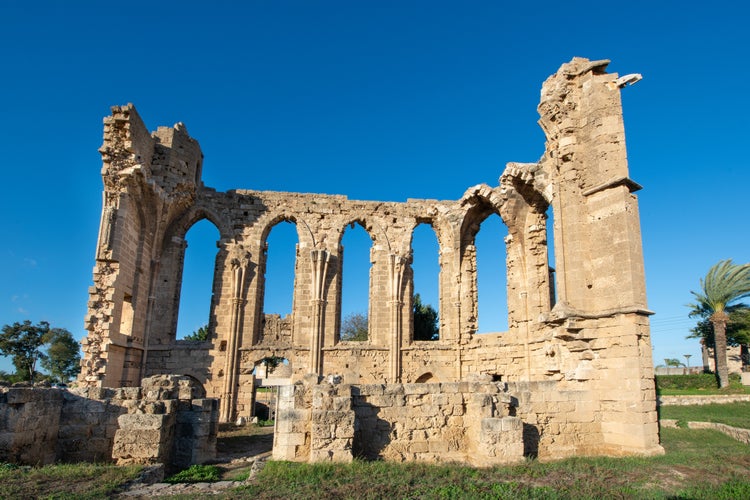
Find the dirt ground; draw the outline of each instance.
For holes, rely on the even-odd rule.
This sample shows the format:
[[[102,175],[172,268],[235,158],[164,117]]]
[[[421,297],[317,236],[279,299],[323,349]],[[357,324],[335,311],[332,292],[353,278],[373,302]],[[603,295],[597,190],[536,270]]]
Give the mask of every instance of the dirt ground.
[[[273,426],[261,427],[250,425],[238,427],[231,424],[221,424],[217,440],[217,457],[212,463],[221,467],[223,472],[222,479],[232,480],[241,475],[255,463],[270,457],[273,445]]]

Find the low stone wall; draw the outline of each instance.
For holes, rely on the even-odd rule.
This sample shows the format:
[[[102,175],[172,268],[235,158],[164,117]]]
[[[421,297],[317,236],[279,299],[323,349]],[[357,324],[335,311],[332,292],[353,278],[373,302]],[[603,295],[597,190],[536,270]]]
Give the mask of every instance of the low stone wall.
[[[750,429],[746,429],[738,428],[721,423],[688,421],[686,426],[690,429],[710,429],[719,431],[734,439],[747,444],[750,444]],[[660,426],[663,428],[679,428],[679,421],[676,419],[660,419]]]
[[[280,388],[273,456],[275,460],[347,462],[356,457],[397,461],[457,461],[479,466],[513,463],[524,460],[523,427],[520,419],[510,415],[511,396],[504,392],[504,385],[490,382],[461,382],[437,384],[386,384],[352,385],[333,383],[315,385],[308,378],[305,383]]]
[[[738,428],[721,423],[707,422],[691,422],[688,422],[688,429],[710,429],[717,430],[743,443],[750,444],[750,430]]]
[[[594,399],[590,391],[576,389],[582,386],[565,387],[555,381],[523,382],[494,382],[489,375],[477,375],[469,381],[440,383],[346,385],[338,382],[332,377],[319,384],[317,377],[307,377],[303,382],[280,388],[279,394],[273,459],[296,461],[348,461],[355,457],[373,460],[444,462],[452,461],[484,466],[517,462],[528,456],[548,460],[580,455],[654,455],[664,453],[660,446],[645,446],[638,438],[614,440],[624,432],[612,432],[613,428],[652,427],[655,435],[659,429],[655,411],[637,412],[631,408],[632,403],[612,394],[601,400]],[[623,421],[622,414],[631,419]]]
[[[20,387],[0,388],[0,462],[36,464],[47,464],[55,461],[60,415],[63,399],[61,391],[53,389],[39,389]]]
[[[725,404],[737,402],[750,402],[750,394],[737,394],[735,395],[704,395],[666,396],[657,396],[657,404],[661,406],[679,406],[696,405],[719,404]]]
[[[56,391],[63,395],[63,406],[58,410],[60,417],[57,435],[56,460],[67,462],[108,462],[112,460],[113,439],[118,428],[118,417],[128,412],[128,402],[140,399],[140,388],[111,389],[103,388],[90,388],[88,389],[73,389],[69,391]]]
[[[216,441],[218,426],[218,400],[203,398],[202,390],[187,377],[162,375],[144,379],[142,387],[113,389],[107,388],[91,388],[67,391],[44,388],[0,388],[0,461],[27,464],[45,464],[57,461],[72,462],[103,462],[114,461],[119,464],[137,463],[146,464],[162,463],[174,468],[207,461],[215,457]]]

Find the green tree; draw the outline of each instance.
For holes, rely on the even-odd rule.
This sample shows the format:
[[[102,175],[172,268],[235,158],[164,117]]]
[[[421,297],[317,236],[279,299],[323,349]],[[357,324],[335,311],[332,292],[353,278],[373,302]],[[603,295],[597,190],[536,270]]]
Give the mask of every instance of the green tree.
[[[439,337],[438,314],[436,310],[431,305],[422,303],[421,298],[419,294],[415,294],[413,302],[414,326],[414,340],[437,340]]]
[[[208,330],[208,325],[203,325],[191,334],[184,337],[184,340],[192,342],[204,342],[208,340],[209,333]]]
[[[727,345],[733,347],[740,346],[742,363],[743,367],[750,365],[750,308],[744,304],[737,304],[726,308],[729,318],[726,327],[726,337]],[[712,324],[705,314],[696,313],[698,314],[691,313],[691,316],[700,316],[701,318],[691,332],[686,338],[698,338],[702,339],[704,347],[714,349],[715,345],[714,334]]]
[[[673,358],[667,358],[663,361],[665,361],[665,366],[670,367],[677,367],[684,366],[684,365],[679,359]]]
[[[366,341],[368,338],[368,318],[366,314],[362,313],[350,313],[343,321],[341,329],[340,339],[344,341]]]
[[[714,352],[717,378],[720,389],[729,385],[727,362],[727,344],[726,329],[729,318],[726,309],[734,303],[750,295],[750,264],[739,265],[733,263],[730,258],[719,262],[710,268],[705,278],[700,280],[701,288],[700,292],[690,291],[696,297],[696,303],[689,305],[692,309],[691,316],[705,315],[712,325],[714,334]]]
[[[47,350],[47,357],[41,359],[41,365],[50,375],[53,380],[62,383],[66,383],[77,375],[80,371],[80,362],[81,358],[79,350],[79,344],[74,338],[70,331],[60,328],[55,328],[50,331],[49,342],[49,347]]]
[[[0,336],[0,352],[6,356],[10,356],[18,374],[33,384],[36,372],[36,364],[39,359],[45,359],[46,355],[41,351],[41,347],[49,341],[51,334],[49,323],[41,320],[37,325],[32,325],[28,319],[23,322],[3,326]]]
[[[278,366],[284,363],[285,358],[274,355],[262,358],[259,363],[265,364],[267,369],[268,374],[272,373]]]
[[[10,383],[14,383],[22,381],[16,373],[9,373],[4,370],[0,370],[0,382]]]

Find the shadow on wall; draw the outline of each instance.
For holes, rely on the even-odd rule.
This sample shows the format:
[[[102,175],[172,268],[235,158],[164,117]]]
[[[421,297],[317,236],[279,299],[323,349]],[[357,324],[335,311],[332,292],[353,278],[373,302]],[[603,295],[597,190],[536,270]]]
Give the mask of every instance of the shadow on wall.
[[[352,446],[352,450],[354,457],[365,460],[374,461],[384,459],[382,452],[391,443],[391,434],[393,431],[393,427],[391,423],[377,417],[380,409],[366,402],[360,401],[355,407],[356,414],[354,436]]]
[[[95,397],[100,395],[101,389],[87,389],[83,396],[63,389],[30,388],[9,388],[0,392],[0,414],[5,414],[5,418],[0,419],[0,433],[3,437],[0,444],[0,461],[22,464],[47,464],[57,462],[111,462],[114,438],[118,425],[118,417],[128,412],[126,408]]]
[[[524,449],[523,453],[524,457],[533,458],[538,458],[538,451],[540,436],[539,430],[534,425],[523,423],[523,439]]]

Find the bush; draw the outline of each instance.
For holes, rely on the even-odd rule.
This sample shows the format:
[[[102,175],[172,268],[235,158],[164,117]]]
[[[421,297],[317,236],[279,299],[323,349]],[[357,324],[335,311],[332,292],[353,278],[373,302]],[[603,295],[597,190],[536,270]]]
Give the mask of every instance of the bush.
[[[655,378],[656,387],[657,391],[666,389],[669,390],[674,389],[678,390],[693,389],[717,389],[718,387],[716,376],[711,373],[702,373],[700,374],[674,375],[657,375]],[[730,374],[730,387],[740,383],[740,376],[737,374]]]
[[[220,470],[217,466],[209,465],[193,465],[188,468],[166,479],[165,482],[173,484],[178,483],[215,482],[220,480]]]

